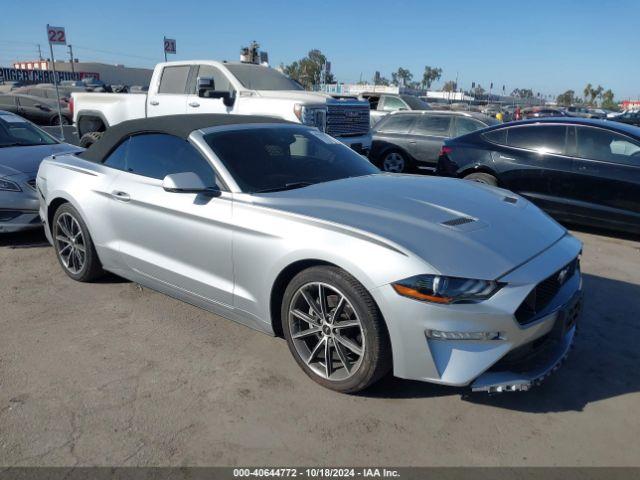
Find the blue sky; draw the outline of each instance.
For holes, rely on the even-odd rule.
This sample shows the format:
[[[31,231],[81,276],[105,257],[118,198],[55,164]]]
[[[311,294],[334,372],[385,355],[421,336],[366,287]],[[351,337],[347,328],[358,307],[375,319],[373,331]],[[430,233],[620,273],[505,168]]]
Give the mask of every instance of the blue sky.
[[[469,88],[472,81],[487,85],[527,88],[546,94],[558,94],[570,88],[580,93],[587,82],[613,89],[617,99],[640,97],[640,66],[637,49],[640,44],[640,30],[635,22],[640,16],[640,0],[578,0],[492,1],[400,0],[336,1],[242,0],[206,1],[184,0],[109,0],[105,2],[21,0],[4,0],[0,9],[0,64],[6,66],[16,59],[37,58],[37,42],[47,52],[45,24],[66,26],[68,39],[80,59],[149,67],[162,60],[162,35],[177,39],[177,59],[203,58],[237,60],[240,47],[255,39],[268,51],[272,65],[288,63],[305,55],[308,50],[318,47],[332,62],[333,70],[339,80],[348,82],[371,78],[377,69],[387,77],[400,66],[411,69],[415,77],[421,77],[424,65],[439,66],[444,72],[440,83],[458,76],[462,87]],[[56,47],[57,55],[64,55],[64,47]]]

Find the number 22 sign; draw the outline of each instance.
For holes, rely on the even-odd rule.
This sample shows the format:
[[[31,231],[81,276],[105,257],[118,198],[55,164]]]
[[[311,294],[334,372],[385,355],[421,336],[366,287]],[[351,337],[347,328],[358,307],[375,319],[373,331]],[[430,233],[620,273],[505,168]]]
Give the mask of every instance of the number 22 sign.
[[[53,45],[66,45],[66,36],[64,27],[56,27],[47,25],[47,34],[49,43]]]

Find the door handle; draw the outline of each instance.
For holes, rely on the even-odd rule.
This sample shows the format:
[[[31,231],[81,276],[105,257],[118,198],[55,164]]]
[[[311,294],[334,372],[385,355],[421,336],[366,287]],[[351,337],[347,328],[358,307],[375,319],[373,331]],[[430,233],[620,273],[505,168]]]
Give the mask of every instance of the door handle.
[[[502,155],[501,153],[499,156],[500,159],[511,161],[514,161],[515,159],[515,158]]]
[[[411,144],[415,144],[418,142],[414,140],[411,140],[407,143]]]
[[[113,191],[111,195],[115,199],[120,201],[127,202],[130,200],[130,196],[128,193],[121,191]]]
[[[188,105],[195,108],[199,107],[201,105],[197,102],[193,101],[192,103],[191,101]]]
[[[155,100],[151,100],[149,103],[151,104],[149,105],[155,106],[159,105],[159,101]]]

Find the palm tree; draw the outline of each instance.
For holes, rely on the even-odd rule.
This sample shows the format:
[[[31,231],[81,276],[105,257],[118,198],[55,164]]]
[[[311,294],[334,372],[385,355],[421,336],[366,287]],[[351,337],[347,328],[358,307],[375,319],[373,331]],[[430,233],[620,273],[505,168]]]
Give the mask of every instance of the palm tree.
[[[585,87],[583,91],[585,102],[586,100],[586,99],[592,96],[593,88],[591,83],[588,83],[586,87]]]

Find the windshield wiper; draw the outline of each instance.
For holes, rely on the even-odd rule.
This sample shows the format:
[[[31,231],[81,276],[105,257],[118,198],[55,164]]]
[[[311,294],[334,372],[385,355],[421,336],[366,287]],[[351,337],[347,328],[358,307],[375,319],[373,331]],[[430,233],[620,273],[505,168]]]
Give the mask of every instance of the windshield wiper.
[[[301,188],[313,185],[313,183],[309,182],[294,182],[290,183],[286,183],[285,185],[258,190],[253,193],[261,193],[274,192],[294,189]]]

